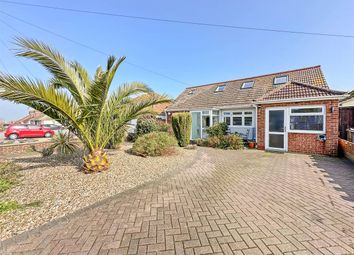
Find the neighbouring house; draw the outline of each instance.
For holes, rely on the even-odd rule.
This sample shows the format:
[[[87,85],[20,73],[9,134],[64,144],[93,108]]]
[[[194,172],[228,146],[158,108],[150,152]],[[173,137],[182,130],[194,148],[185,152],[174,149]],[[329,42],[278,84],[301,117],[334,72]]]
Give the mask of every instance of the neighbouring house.
[[[339,128],[340,138],[345,139],[345,140],[349,139],[348,134],[348,133],[350,129],[354,129],[354,91],[353,93],[352,91],[351,96],[340,101],[339,108],[340,106],[340,115]]]
[[[191,140],[207,137],[206,129],[216,123],[226,122],[230,133],[237,133],[247,140],[256,140],[258,149],[269,150],[333,155],[337,155],[338,139],[339,107],[339,100],[343,98],[345,93],[330,89],[319,65],[311,67],[269,74],[186,88],[177,98],[173,104],[167,108],[168,117],[169,121],[175,112],[192,112],[192,125]]]
[[[166,121],[167,119],[166,109],[172,104],[169,102],[165,102],[167,103],[162,103],[151,106],[151,111],[155,116],[157,120]],[[137,119],[132,119],[134,120],[129,121],[128,126],[128,132],[130,133],[134,133],[136,129],[137,121]],[[146,97],[149,97],[149,94],[147,94],[139,97],[137,98],[146,99]]]
[[[24,117],[20,119],[13,121],[13,123],[22,124],[28,124],[41,125],[52,124],[57,125],[61,125],[60,123],[41,112],[34,110],[29,110],[29,114]]]

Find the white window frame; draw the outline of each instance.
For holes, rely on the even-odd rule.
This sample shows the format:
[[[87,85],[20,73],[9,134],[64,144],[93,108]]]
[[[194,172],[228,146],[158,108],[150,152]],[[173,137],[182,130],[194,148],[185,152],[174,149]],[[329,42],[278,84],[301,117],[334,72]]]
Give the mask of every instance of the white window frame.
[[[250,128],[255,127],[255,115],[253,110],[236,110],[232,111],[230,116],[231,118],[230,125],[228,126],[232,127],[245,128]],[[242,121],[242,124],[240,125],[234,125],[233,122],[233,117],[241,117]],[[249,127],[248,124],[246,127],[245,122],[245,117],[252,117],[252,123]],[[252,114],[245,114],[245,112],[252,112]],[[242,113],[237,115],[232,113],[234,113],[234,112],[240,113]]]
[[[306,105],[308,106],[303,106],[289,107],[288,110],[288,122],[287,124],[289,133],[297,133],[318,134],[322,134],[326,133],[326,106],[324,105]],[[323,130],[291,130],[290,127],[290,120],[291,116],[323,116]],[[292,113],[292,110],[295,109],[304,109],[307,108],[321,108],[323,112],[303,113]]]
[[[215,92],[224,92],[225,90],[226,85],[218,85],[216,89],[215,88]]]
[[[226,117],[230,118],[230,125],[227,126],[231,126],[232,122],[232,112],[223,112],[222,115],[222,122],[225,122],[226,123],[225,119]]]
[[[247,82],[243,82],[241,86],[241,89],[249,89],[253,88],[255,82],[253,81],[245,81]],[[251,84],[251,86],[247,87],[244,86],[247,84]]]
[[[273,84],[276,85],[284,84],[288,82],[289,80],[289,76],[287,75],[278,75],[280,76],[276,76],[273,81]],[[286,81],[284,82],[277,82],[276,84],[276,80],[280,78],[284,78],[282,77],[286,77]]]

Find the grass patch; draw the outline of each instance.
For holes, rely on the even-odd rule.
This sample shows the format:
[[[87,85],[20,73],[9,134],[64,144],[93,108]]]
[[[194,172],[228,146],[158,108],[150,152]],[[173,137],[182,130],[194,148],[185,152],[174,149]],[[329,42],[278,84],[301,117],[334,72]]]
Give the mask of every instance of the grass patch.
[[[11,211],[17,209],[22,208],[22,205],[20,204],[16,201],[3,201],[5,202],[0,202],[0,213],[5,213],[3,212]]]
[[[0,193],[1,193],[9,189],[14,186],[14,183],[13,182],[6,179],[4,179],[0,178]]]
[[[20,166],[17,165],[11,162],[5,162],[0,162],[0,193],[1,193],[11,188],[18,183],[18,180],[19,176],[18,171],[20,170]]]
[[[40,201],[36,201],[26,204],[20,204],[16,201],[4,201],[0,202],[0,214],[6,212],[18,209],[23,209],[31,207],[38,207],[43,203]]]

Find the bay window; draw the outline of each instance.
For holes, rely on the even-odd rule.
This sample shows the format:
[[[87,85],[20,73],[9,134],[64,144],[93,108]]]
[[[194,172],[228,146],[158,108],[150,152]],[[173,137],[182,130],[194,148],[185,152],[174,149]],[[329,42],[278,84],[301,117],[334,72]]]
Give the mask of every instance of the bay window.
[[[321,133],[325,132],[325,107],[321,106],[313,106],[309,107],[294,107],[290,108],[289,115],[289,124],[290,132],[294,132],[317,133]]]

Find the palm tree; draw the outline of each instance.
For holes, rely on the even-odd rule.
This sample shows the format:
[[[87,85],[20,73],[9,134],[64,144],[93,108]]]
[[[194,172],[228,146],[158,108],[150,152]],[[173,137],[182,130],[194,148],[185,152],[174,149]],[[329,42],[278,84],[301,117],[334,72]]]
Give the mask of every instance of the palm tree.
[[[91,78],[85,68],[76,61],[68,61],[57,51],[42,42],[17,37],[16,44],[19,48],[15,55],[34,60],[43,66],[52,76],[49,81],[34,80],[26,77],[0,73],[0,98],[17,103],[23,104],[42,112],[65,126],[78,137],[89,150],[88,155],[84,157],[84,163],[83,167],[86,172],[102,171],[108,169],[109,163],[107,155],[104,148],[117,131],[125,127],[129,121],[149,112],[152,105],[171,101],[165,96],[154,93],[145,84],[137,82],[122,85],[114,91],[109,91],[119,65],[124,61],[125,57],[117,59],[113,56],[108,57],[106,68],[98,67],[94,77]],[[142,100],[136,100],[137,95],[146,94],[151,95]]]

